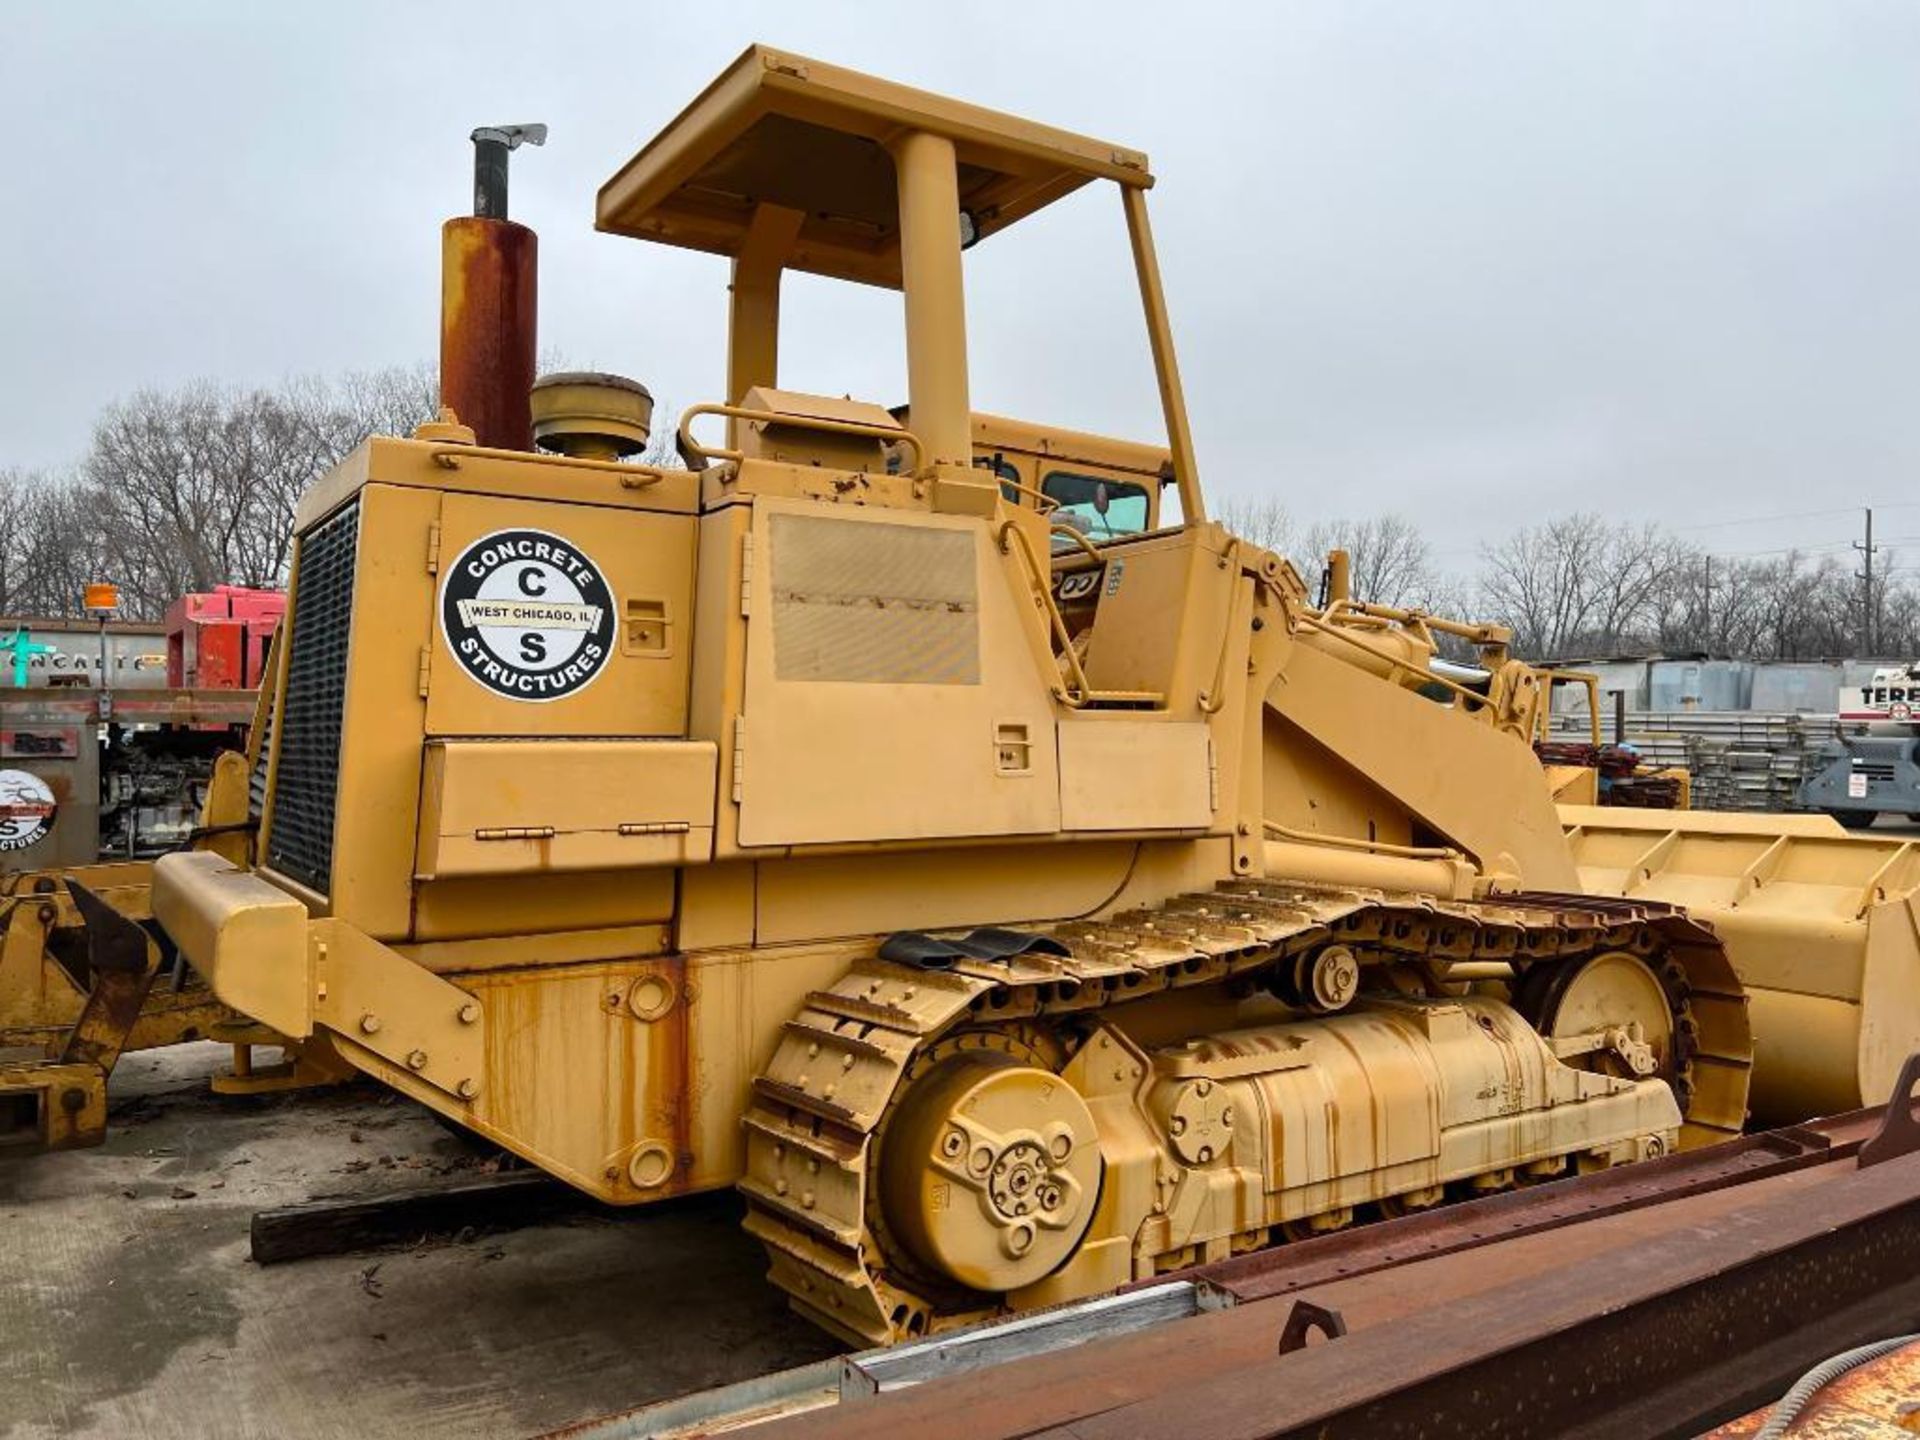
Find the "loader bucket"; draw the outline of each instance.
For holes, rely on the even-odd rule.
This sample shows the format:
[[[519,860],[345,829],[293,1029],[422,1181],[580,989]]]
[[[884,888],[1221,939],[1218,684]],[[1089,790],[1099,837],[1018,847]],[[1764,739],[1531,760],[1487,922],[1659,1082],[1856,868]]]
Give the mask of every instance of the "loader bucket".
[[[1678,904],[1717,930],[1749,995],[1755,1054],[1751,1102],[1754,1121],[1774,1125],[1886,1102],[1906,1056],[1920,1049],[1920,845],[1906,839],[1850,836],[1826,817],[1568,807],[1561,812],[1585,892]]]

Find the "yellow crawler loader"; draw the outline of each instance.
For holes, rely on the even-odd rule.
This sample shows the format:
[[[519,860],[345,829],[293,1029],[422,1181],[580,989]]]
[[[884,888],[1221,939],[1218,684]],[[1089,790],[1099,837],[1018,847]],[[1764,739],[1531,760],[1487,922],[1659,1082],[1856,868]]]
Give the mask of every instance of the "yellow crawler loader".
[[[1544,686],[1498,631],[1310,593],[1288,562],[1208,521],[1149,221],[1144,154],[755,46],[601,188],[598,228],[730,260],[727,389],[679,424],[684,470],[633,464],[652,404],[633,382],[573,374],[488,397],[469,368],[443,362],[451,412],[410,439],[371,439],[315,485],[300,506],[288,641],[277,654],[250,863],[209,851],[159,861],[152,908],[165,933],[227,1004],[357,1067],[604,1201],[624,1205],[732,1185],[794,1304],[839,1334],[872,1344],[1105,1289],[1203,1258],[1737,1135],[1746,1119],[1755,1044],[1739,946],[1790,956],[1796,977],[1854,964],[1854,929],[1783,899],[1719,930],[1648,884],[1618,882],[1591,831],[1568,841],[1531,748]],[[1089,185],[1119,196],[1164,413],[1165,451],[974,415],[969,398],[962,253]],[[787,390],[776,366],[781,274],[789,268],[902,293],[908,404],[901,409]],[[508,277],[491,315],[523,312],[531,234],[503,219],[506,131],[489,131],[501,204],[448,225],[447,335],[470,329],[489,274]],[[1917,1043],[1911,988],[1869,1017],[1887,1050]],[[1479,647],[1478,671],[1432,663],[1443,631]],[[1761,1036],[1763,1068],[1779,1052],[1791,1109],[1795,1039]],[[1912,968],[1913,934],[1874,937]]]

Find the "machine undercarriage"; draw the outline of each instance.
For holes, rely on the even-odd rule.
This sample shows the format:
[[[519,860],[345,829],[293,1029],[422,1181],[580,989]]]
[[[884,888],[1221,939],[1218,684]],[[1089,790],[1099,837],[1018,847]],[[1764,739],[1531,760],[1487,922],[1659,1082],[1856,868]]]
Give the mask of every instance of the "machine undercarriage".
[[[774,1279],[820,1323],[864,1343],[888,1343],[997,1312],[1081,1297],[1173,1269],[1387,1215],[1729,1138],[1740,1132],[1750,1047],[1740,986],[1712,933],[1670,910],[1539,895],[1460,904],[1244,881],[1149,910],[1032,934],[994,930],[942,944],[888,942],[921,963],[871,959],[808,998],[753,1087],[745,1178],[749,1230],[768,1246]]]

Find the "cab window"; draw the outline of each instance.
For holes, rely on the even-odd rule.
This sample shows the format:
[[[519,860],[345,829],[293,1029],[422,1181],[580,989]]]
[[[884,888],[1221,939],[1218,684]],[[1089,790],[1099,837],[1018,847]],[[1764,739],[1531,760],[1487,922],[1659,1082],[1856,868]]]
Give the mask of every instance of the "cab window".
[[[1095,542],[1140,533],[1147,529],[1150,510],[1148,492],[1141,486],[1127,481],[1055,469],[1044,475],[1042,493],[1059,504],[1051,516],[1055,522],[1073,527]],[[1072,544],[1070,540],[1056,535],[1056,544]]]

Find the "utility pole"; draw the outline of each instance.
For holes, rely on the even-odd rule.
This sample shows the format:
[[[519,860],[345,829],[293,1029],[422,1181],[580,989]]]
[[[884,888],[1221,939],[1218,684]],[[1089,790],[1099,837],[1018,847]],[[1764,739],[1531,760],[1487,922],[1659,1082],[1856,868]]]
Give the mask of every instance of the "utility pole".
[[[1702,648],[1711,652],[1713,631],[1712,614],[1712,554],[1703,552],[1703,581]]]
[[[1874,628],[1875,614],[1873,565],[1876,548],[1873,541],[1873,510],[1869,507],[1864,509],[1865,522],[1864,542],[1854,542],[1854,549],[1862,553],[1864,561],[1863,569],[1855,573],[1863,583],[1862,624],[1861,628],[1862,658],[1872,657],[1876,652]]]

